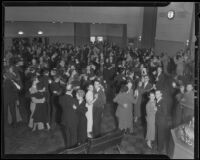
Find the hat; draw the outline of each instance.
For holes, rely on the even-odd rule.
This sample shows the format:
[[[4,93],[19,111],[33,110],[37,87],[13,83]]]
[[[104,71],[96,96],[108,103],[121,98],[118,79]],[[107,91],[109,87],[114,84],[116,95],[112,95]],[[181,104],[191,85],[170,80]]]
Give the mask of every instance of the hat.
[[[120,92],[124,92],[123,93],[128,91],[128,87],[126,85],[122,85],[120,89]]]

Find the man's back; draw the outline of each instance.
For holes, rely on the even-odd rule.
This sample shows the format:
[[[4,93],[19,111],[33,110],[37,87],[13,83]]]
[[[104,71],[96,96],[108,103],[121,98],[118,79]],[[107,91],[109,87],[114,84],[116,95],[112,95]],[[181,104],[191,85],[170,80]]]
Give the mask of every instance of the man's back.
[[[160,101],[156,103],[157,108],[156,117],[156,123],[159,124],[167,123],[167,120],[166,122],[168,115],[168,109],[165,101],[163,100],[165,99],[161,99]]]
[[[97,93],[98,93],[98,97],[96,101],[94,103],[94,107],[97,106],[97,107],[101,107],[106,103],[106,99],[105,94],[101,88]]]
[[[70,95],[64,94],[66,95],[64,95],[59,98],[59,102],[61,106],[62,110],[62,124],[69,124],[70,122],[70,125],[73,120],[75,121],[77,119],[77,115],[76,111],[73,107],[74,104],[75,106],[75,101],[73,97]]]

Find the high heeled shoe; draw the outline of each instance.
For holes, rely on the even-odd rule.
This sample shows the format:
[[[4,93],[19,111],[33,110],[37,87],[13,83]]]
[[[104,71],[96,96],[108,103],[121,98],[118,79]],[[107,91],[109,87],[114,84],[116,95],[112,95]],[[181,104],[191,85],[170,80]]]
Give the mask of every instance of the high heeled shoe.
[[[152,146],[150,141],[146,141],[148,142],[146,143],[149,148],[152,149]]]

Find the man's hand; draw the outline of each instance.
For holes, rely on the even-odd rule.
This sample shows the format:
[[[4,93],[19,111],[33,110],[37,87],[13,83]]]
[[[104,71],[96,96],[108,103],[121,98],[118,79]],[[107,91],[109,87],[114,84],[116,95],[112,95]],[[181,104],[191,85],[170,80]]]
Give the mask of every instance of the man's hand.
[[[16,103],[17,106],[19,106],[19,100],[17,100]]]
[[[57,91],[53,91],[54,94],[58,94],[58,92]]]
[[[98,98],[98,94],[96,94],[94,96],[96,100]]]
[[[174,82],[172,82],[172,87],[175,88],[176,88],[176,83]]]
[[[45,102],[45,98],[43,98],[42,101],[43,104]]]
[[[123,107],[126,108],[129,106],[126,104],[124,104]]]
[[[76,105],[73,105],[73,109],[77,110],[75,109],[77,109]]]

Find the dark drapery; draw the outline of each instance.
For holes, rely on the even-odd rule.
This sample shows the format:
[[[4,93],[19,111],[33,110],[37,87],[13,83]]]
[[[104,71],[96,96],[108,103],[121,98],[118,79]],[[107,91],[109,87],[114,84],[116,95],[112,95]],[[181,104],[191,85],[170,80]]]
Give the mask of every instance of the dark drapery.
[[[154,48],[155,40],[156,31],[157,15],[157,7],[144,7],[143,24],[142,42],[142,48]]]
[[[123,28],[122,39],[122,47],[126,47],[127,43],[127,24],[123,24]]]
[[[90,23],[74,23],[74,42],[75,46],[77,46],[87,44],[90,42]]]

